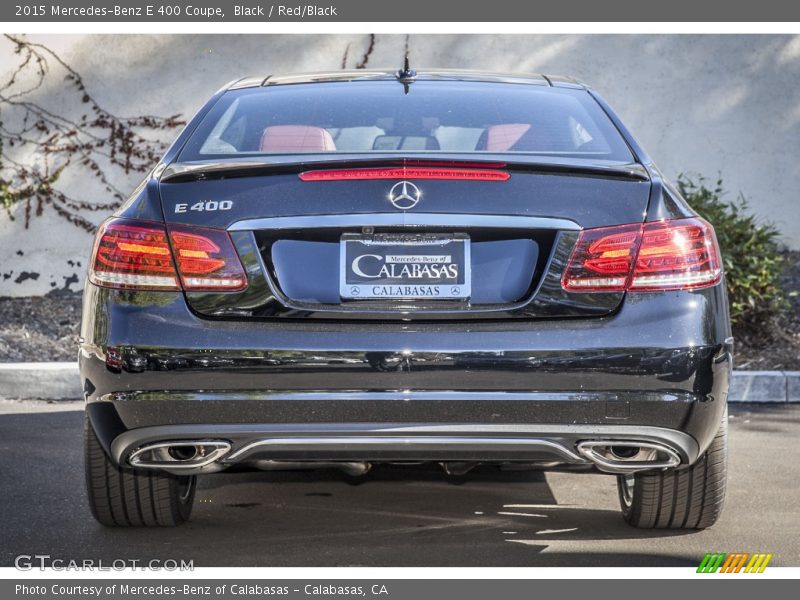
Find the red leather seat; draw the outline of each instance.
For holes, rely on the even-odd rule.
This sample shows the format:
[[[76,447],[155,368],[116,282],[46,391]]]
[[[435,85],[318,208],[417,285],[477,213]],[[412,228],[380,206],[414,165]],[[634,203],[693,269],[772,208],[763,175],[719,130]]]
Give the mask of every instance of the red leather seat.
[[[511,150],[514,146],[531,128],[531,124],[523,124],[511,123],[490,126],[484,131],[476,146],[476,150],[492,152],[503,152]]]
[[[336,147],[332,137],[328,131],[320,127],[300,125],[280,125],[265,128],[262,134],[260,145],[260,152],[282,153],[291,152],[326,152],[335,151]]]

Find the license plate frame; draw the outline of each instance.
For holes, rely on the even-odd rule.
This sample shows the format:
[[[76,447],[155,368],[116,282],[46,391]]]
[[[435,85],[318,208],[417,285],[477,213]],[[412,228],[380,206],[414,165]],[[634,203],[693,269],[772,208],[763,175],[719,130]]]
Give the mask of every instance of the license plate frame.
[[[368,300],[426,300],[467,302],[471,295],[471,256],[469,235],[460,233],[441,234],[343,234],[340,239],[339,284],[342,301]],[[457,274],[453,278],[453,265]]]

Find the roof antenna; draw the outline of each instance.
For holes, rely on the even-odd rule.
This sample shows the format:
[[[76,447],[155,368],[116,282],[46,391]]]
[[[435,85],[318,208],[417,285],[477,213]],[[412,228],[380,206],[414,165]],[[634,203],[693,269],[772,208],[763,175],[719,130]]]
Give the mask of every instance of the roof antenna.
[[[410,89],[410,84],[415,81],[417,74],[415,70],[410,67],[410,63],[408,51],[406,51],[403,68],[397,71],[396,76],[399,82],[403,83],[405,94],[408,94]]]

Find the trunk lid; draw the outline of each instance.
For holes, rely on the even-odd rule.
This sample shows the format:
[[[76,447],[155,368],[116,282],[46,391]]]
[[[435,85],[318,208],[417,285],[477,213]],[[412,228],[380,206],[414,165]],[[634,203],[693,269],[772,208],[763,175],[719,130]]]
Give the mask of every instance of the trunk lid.
[[[522,318],[605,315],[613,311],[622,301],[623,293],[565,293],[559,281],[580,229],[641,222],[647,208],[651,184],[643,167],[613,163],[571,163],[559,161],[535,164],[516,164],[446,162],[452,168],[488,167],[511,175],[506,181],[400,178],[302,181],[298,174],[313,170],[405,165],[410,162],[306,159],[303,164],[289,162],[173,165],[161,176],[160,191],[166,223],[229,229],[251,283],[244,292],[188,293],[186,298],[195,311],[206,316],[405,319]],[[390,298],[346,298],[340,275],[343,237],[376,257],[365,261],[415,261],[425,254],[417,250],[462,246],[451,238],[468,239],[470,299]],[[403,211],[389,201],[393,186],[406,180],[419,191],[414,207]]]

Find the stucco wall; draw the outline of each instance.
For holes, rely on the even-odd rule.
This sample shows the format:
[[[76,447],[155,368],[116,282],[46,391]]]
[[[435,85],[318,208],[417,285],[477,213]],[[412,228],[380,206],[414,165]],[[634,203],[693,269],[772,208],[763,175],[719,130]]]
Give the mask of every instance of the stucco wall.
[[[414,65],[570,74],[588,82],[612,104],[668,176],[694,171],[714,178],[721,173],[728,189],[745,193],[755,213],[778,224],[787,245],[800,249],[800,211],[797,192],[800,172],[800,36],[636,36],[632,35],[556,36],[411,36],[410,43]],[[118,114],[192,114],[212,92],[229,80],[248,74],[339,69],[347,45],[350,67],[360,60],[367,46],[367,36],[36,36],[31,38],[57,48],[66,60],[82,73],[90,90],[101,103]],[[47,210],[26,229],[0,213],[0,296],[42,294],[58,288],[78,289],[82,285],[92,236]],[[404,45],[404,36],[378,36],[368,67],[399,67]],[[58,83],[43,87],[37,98],[43,103],[59,109],[66,91]],[[66,191],[75,196],[98,193],[86,187],[82,174],[74,172],[66,182]],[[10,44],[0,46],[0,70],[7,71],[14,62]],[[132,190],[137,178],[119,179],[119,187]],[[102,212],[89,216],[96,223],[105,216]]]

